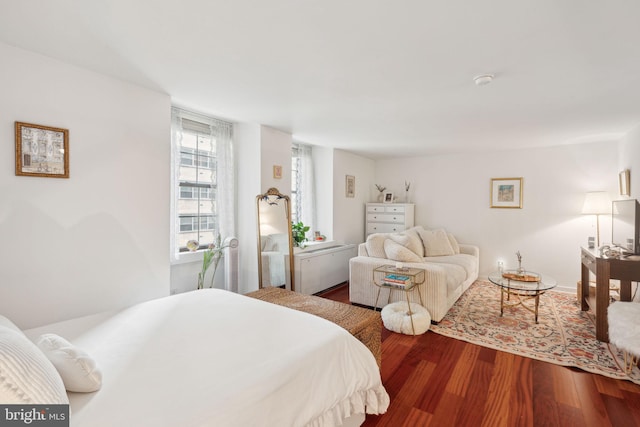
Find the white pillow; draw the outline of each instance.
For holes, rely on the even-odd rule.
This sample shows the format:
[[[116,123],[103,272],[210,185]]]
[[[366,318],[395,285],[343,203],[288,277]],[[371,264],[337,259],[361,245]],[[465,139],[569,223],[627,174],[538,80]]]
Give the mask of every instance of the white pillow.
[[[65,339],[55,334],[44,334],[39,339],[37,345],[56,368],[62,379],[66,390],[74,392],[93,392],[99,390],[102,384],[102,374],[95,362],[87,353],[76,347]]]
[[[365,244],[369,257],[382,258],[387,258],[384,250],[384,242],[388,239],[389,233],[375,233],[369,235],[367,239]]]
[[[287,233],[279,233],[275,234],[268,235],[273,243],[272,251],[279,252],[286,254],[290,253],[289,252],[289,241]]]
[[[6,327],[23,335],[25,335],[24,334],[21,329],[16,326],[12,321],[5,317],[1,315],[0,316],[0,327]]]
[[[405,232],[400,233],[394,233],[389,235],[389,239],[393,240],[395,242],[400,244],[414,253],[421,258],[424,251],[422,243],[417,233],[413,232]]]
[[[453,249],[455,254],[460,254],[460,247],[456,239],[451,233],[447,233],[448,238],[451,245]]]
[[[417,230],[423,242],[425,251],[425,256],[429,257],[432,256],[441,256],[454,255],[455,253],[445,230],[440,229],[438,230]]]
[[[52,364],[33,342],[25,336],[6,327],[0,327],[0,401],[4,404],[68,404],[69,402],[62,379]]]
[[[411,245],[405,245],[420,257],[424,257],[424,247],[422,241],[418,232],[419,230],[423,230],[423,226],[415,226],[404,231],[403,234],[408,234],[411,238]]]
[[[390,239],[386,239],[384,242],[384,249],[387,259],[402,262],[413,262],[418,263],[423,262],[422,258],[420,257],[410,250],[402,245]]]
[[[268,252],[275,251],[274,247],[275,243],[269,234],[264,236],[261,236],[262,250]]]

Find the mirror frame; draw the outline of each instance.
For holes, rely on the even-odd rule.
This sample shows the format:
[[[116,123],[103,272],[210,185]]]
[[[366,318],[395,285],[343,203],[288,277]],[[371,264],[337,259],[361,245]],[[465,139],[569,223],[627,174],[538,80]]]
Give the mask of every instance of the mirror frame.
[[[285,209],[285,213],[288,226],[289,260],[289,278],[291,286],[291,291],[295,291],[294,274],[294,262],[293,243],[291,217],[290,206],[290,197],[280,193],[277,188],[272,187],[268,189],[266,193],[256,196],[257,228],[257,241],[259,289],[263,288],[262,265],[262,248],[260,224],[260,202],[267,202],[273,204],[278,204],[278,201],[283,201]]]

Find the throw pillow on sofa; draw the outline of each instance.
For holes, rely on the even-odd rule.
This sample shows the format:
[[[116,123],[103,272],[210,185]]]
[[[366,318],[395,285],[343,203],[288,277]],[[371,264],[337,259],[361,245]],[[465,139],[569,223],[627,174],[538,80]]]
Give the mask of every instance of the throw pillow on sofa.
[[[388,259],[400,262],[416,262],[418,263],[423,262],[423,259],[413,252],[407,248],[391,239],[386,239],[383,244],[387,260]]]
[[[384,243],[388,237],[388,233],[375,233],[370,235],[369,235],[366,241],[366,248],[367,252],[370,257],[381,258],[387,258],[384,249]]]
[[[448,238],[451,245],[453,249],[455,254],[460,254],[460,247],[457,241],[454,236],[450,233],[447,233]]]
[[[422,227],[415,227],[404,231],[400,233],[389,234],[389,238],[405,247],[417,255],[421,258],[424,256],[424,248],[421,240],[418,234],[418,229],[422,229]]]
[[[441,229],[436,230],[417,230],[422,240],[426,257],[437,256],[443,256],[454,255],[455,253],[448,236],[445,230]]]

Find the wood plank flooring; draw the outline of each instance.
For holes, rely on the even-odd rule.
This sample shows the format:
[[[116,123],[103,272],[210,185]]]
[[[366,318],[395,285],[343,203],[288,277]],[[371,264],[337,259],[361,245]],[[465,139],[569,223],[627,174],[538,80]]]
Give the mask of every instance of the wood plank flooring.
[[[640,426],[640,386],[628,381],[618,380],[490,349],[439,335],[431,332],[415,337],[390,332],[383,328],[382,339],[382,381],[391,398],[391,404],[386,414],[378,416],[368,415],[364,426],[416,427],[421,426],[484,426],[488,427],[509,426],[611,426],[615,427]],[[320,295],[333,300],[349,303],[348,285],[341,285]]]

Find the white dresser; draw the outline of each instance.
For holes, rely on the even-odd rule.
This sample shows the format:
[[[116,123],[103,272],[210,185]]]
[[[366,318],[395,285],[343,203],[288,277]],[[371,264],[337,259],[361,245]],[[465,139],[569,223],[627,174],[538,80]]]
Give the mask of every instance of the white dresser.
[[[414,226],[414,204],[391,203],[387,204],[383,203],[366,203],[366,234],[378,233],[399,232]]]

